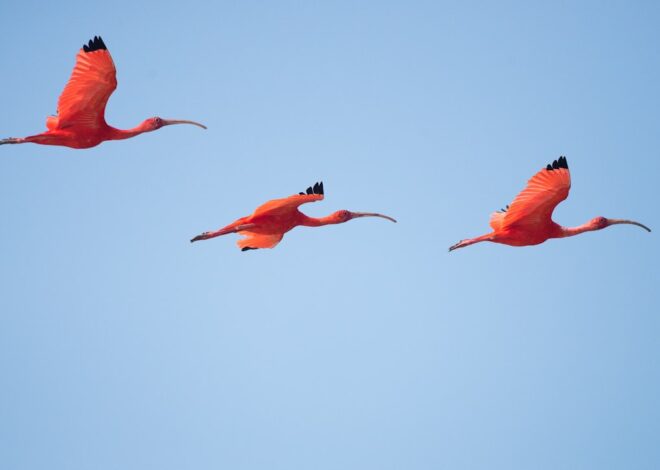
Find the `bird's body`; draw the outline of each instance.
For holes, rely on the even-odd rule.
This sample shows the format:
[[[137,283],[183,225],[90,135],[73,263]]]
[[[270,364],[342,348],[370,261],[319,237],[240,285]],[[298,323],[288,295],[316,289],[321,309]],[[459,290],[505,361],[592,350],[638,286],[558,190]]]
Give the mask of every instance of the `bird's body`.
[[[78,52],[72,75],[59,98],[56,116],[49,116],[46,121],[47,131],[39,134],[22,138],[9,138],[0,140],[0,145],[7,144],[35,143],[37,144],[63,146],[79,149],[91,148],[106,140],[122,140],[172,124],[191,124],[204,128],[202,124],[193,121],[181,120],[169,120],[158,117],[149,118],[133,129],[121,130],[108,125],[104,118],[107,101],[117,86],[116,71],[112,58],[101,37],[95,37]]]
[[[231,233],[237,233],[246,237],[236,242],[242,251],[263,248],[272,248],[280,242],[285,233],[298,226],[316,227],[325,225],[342,223],[357,217],[374,216],[397,222],[390,217],[375,213],[352,212],[344,210],[338,211],[328,216],[319,218],[309,217],[298,210],[299,206],[306,203],[323,200],[324,196],[323,183],[316,183],[313,187],[309,187],[305,193],[301,193],[284,198],[269,201],[257,208],[252,215],[241,218],[223,228],[213,232],[206,232],[193,238],[191,242],[208,239]]]
[[[528,182],[526,187],[507,208],[492,214],[490,220],[490,224],[493,231],[479,237],[463,240],[449,248],[449,252],[475,243],[486,241],[514,246],[527,246],[540,244],[551,238],[562,238],[576,235],[588,231],[598,230],[614,224],[630,224],[637,225],[649,231],[648,227],[633,221],[622,219],[607,219],[603,217],[597,217],[582,225],[575,227],[564,227],[554,222],[551,217],[556,206],[568,196],[571,184],[570,174],[566,158],[561,157],[534,175]]]

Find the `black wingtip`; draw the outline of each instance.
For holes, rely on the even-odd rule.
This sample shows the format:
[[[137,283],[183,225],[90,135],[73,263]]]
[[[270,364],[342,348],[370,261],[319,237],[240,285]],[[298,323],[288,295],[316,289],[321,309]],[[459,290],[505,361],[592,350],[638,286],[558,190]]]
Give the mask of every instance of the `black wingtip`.
[[[565,156],[560,156],[558,159],[553,161],[552,164],[548,164],[546,168],[546,170],[550,171],[563,168],[568,170],[568,165],[567,160]]]
[[[298,194],[303,195],[324,195],[324,193],[323,182],[317,182],[312,186],[308,187],[305,192],[301,192]]]
[[[92,52],[99,50],[108,50],[104,42],[100,36],[93,36],[95,37],[89,41],[87,45],[83,45],[83,51],[87,53]]]
[[[259,248],[248,247],[244,247],[240,250],[243,252],[251,250],[256,250]]]

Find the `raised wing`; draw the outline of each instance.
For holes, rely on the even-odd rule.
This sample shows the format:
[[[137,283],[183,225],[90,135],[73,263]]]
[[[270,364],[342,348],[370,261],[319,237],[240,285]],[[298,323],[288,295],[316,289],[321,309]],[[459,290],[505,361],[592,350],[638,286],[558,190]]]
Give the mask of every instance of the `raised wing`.
[[[570,175],[566,158],[562,156],[534,175],[528,182],[526,187],[507,208],[491,214],[490,226],[496,231],[516,226],[537,226],[551,222],[551,217],[555,207],[568,196],[571,184]]]
[[[48,129],[63,129],[74,126],[88,127],[94,129],[105,125],[104,113],[108,99],[117,86],[116,71],[113,61],[101,37],[96,36],[79,51],[72,74],[58,101],[57,117],[48,117],[47,124]]]
[[[299,194],[290,196],[286,198],[271,200],[258,207],[253,214],[253,217],[264,215],[282,215],[296,210],[300,205],[311,202],[319,201],[324,199],[324,191],[322,182],[318,182],[307,188],[306,192],[300,192]]]

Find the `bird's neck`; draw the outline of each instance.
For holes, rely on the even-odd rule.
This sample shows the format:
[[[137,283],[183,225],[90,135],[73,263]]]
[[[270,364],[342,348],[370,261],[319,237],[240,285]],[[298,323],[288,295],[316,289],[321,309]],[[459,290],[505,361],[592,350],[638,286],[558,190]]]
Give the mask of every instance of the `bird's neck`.
[[[578,235],[585,232],[590,231],[598,230],[598,228],[594,226],[594,224],[590,222],[574,227],[560,227],[560,232],[557,238],[561,238],[573,236]]]
[[[124,130],[111,127],[109,127],[109,136],[108,140],[121,140],[130,138],[141,134],[148,131],[143,122],[141,124],[133,128]]]
[[[299,225],[311,227],[317,227],[331,224],[335,224],[340,223],[332,214],[328,216],[319,218],[309,217],[303,214],[303,217]]]

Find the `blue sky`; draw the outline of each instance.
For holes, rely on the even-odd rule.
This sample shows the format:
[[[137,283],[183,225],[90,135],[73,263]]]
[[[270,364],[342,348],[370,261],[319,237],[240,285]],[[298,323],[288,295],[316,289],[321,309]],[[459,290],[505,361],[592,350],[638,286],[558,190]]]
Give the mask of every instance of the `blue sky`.
[[[109,142],[87,151],[27,145],[0,147],[0,312],[0,467],[15,469],[207,469],[554,469],[558,468],[653,469],[660,465],[658,268],[660,111],[660,9],[655,2],[177,2],[53,3],[12,1],[0,5],[3,22],[0,136],[23,136],[41,132],[73,67],[76,50],[93,35],[102,35],[117,65],[119,86],[108,104],[107,122],[126,129],[151,116],[199,120],[210,127],[175,126],[122,142]],[[483,243],[449,254],[446,249],[458,240],[487,232],[489,213],[509,203],[533,173],[560,155],[567,155],[574,183],[569,197],[554,213],[559,224],[578,225],[597,215],[637,219],[657,231],[621,226],[524,249]],[[325,182],[326,200],[303,208],[316,217],[341,209],[383,212],[400,220],[396,226],[380,219],[361,219],[337,226],[292,230],[276,249],[241,253],[230,236],[190,245],[191,236],[226,225],[267,200],[299,192],[320,179]]]

